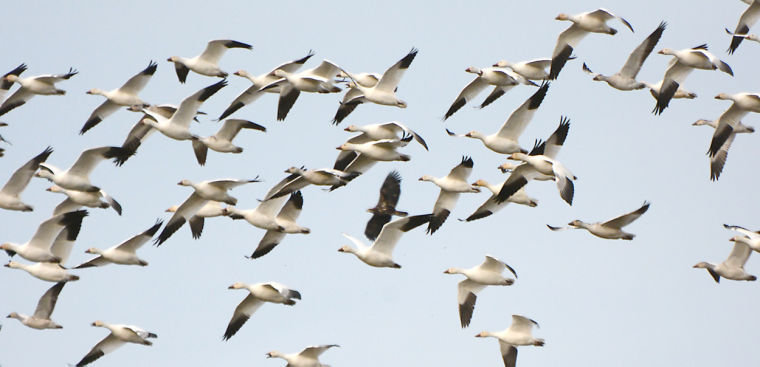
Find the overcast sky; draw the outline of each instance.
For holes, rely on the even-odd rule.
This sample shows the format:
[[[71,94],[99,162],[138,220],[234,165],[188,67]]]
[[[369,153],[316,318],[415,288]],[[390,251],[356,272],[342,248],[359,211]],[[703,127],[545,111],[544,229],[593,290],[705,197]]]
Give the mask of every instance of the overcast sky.
[[[79,69],[79,75],[59,84],[66,96],[38,96],[0,118],[0,134],[12,143],[0,161],[0,181],[50,144],[55,150],[47,162],[66,169],[85,148],[120,144],[139,115],[122,109],[81,137],[77,132],[103,97],[84,94],[89,88],[114,89],[155,59],[159,69],[141,95],[149,103],[176,103],[218,79],[191,73],[186,84],[179,84],[168,56],[196,56],[210,39],[228,38],[252,44],[254,50],[230,49],[219,63],[229,74],[242,68],[256,75],[315,50],[305,69],[326,58],[352,71],[382,72],[416,46],[420,52],[399,84],[398,95],[409,104],[407,109],[363,104],[337,128],[330,123],[342,95],[302,94],[284,122],[276,122],[276,97],[269,94],[232,115],[267,126],[268,132],[242,131],[235,142],[246,150],[238,155],[210,152],[205,167],[196,164],[190,145],[154,133],[121,169],[104,161],[90,177],[124,206],[122,217],[111,210],[90,209],[68,265],[88,260],[87,247],[107,248],[150,227],[158,218],[169,219],[164,210],[188,197],[192,189],[175,185],[180,179],[251,178],[259,176],[265,181],[233,189],[240,208],[253,208],[289,166],[331,167],[348,125],[399,120],[426,138],[430,152],[413,143],[402,150],[413,157],[409,162],[380,163],[346,187],[330,193],[313,186],[303,190],[304,208],[299,223],[312,229],[310,235],[290,235],[265,258],[247,259],[265,232],[242,221],[209,218],[201,240],[193,240],[185,226],[159,248],[147,245],[138,254],[151,264],[145,268],[119,265],[71,271],[82,278],[65,286],[52,317],[63,330],[32,330],[11,319],[2,319],[0,364],[5,367],[76,364],[109,331],[88,326],[94,321],[138,325],[159,335],[151,347],[129,344],[93,363],[98,366],[171,365],[283,366],[285,361],[265,359],[267,351],[296,352],[311,344],[341,344],[322,355],[322,362],[336,366],[502,366],[497,340],[474,338],[479,331],[507,329],[514,313],[540,322],[533,334],[546,340],[545,347],[519,347],[519,366],[672,366],[757,365],[758,283],[724,280],[717,285],[705,270],[691,268],[700,261],[723,262],[732,248],[724,222],[757,229],[757,158],[760,151],[757,134],[737,136],[719,182],[710,182],[707,149],[713,129],[690,126],[698,118],[716,119],[731,103],[713,99],[717,93],[757,92],[759,44],[745,41],[731,57],[724,52],[730,41],[723,28],[733,28],[747,5],[739,1],[585,1],[416,3],[407,1],[322,3],[200,2],[13,2],[5,5],[2,74],[23,62],[30,67],[22,77]],[[487,194],[463,194],[448,221],[431,237],[421,228],[404,234],[393,256],[403,269],[375,269],[336,249],[347,243],[341,232],[360,238],[383,179],[394,168],[403,176],[399,209],[415,214],[430,213],[439,190],[433,184],[416,180],[424,174],[443,176],[467,154],[476,162],[470,180],[502,181],[507,178],[496,169],[506,158],[485,148],[479,141],[447,136],[444,130],[493,132],[535,89],[519,85],[486,109],[472,109],[487,93],[443,123],[441,117],[473,75],[463,71],[470,66],[486,67],[501,59],[518,61],[550,56],[558,34],[571,24],[553,20],[561,12],[576,14],[602,6],[624,17],[634,26],[635,34],[613,20],[618,35],[590,34],[578,47],[521,138],[520,145],[530,148],[534,139],[548,137],[564,114],[572,120],[568,138],[558,158],[578,176],[573,207],[561,200],[553,182],[529,183],[526,191],[540,202],[536,208],[513,205],[490,217],[471,223],[459,222],[488,198]],[[657,48],[683,49],[704,43],[733,68],[735,75],[699,70],[692,73],[684,86],[699,96],[694,100],[674,100],[661,117],[650,114],[655,102],[647,91],[619,92],[581,72],[584,60],[595,71],[610,75],[620,69],[629,54],[663,19],[669,23]],[[487,252],[505,261],[520,275],[512,287],[488,287],[479,296],[470,328],[459,328],[455,286],[463,277],[443,274],[445,268],[477,266]],[[265,303],[229,342],[220,340],[233,311],[248,292],[226,288],[234,282],[278,281],[300,291],[304,298],[293,307]],[[0,242],[25,243],[64,196],[44,191],[51,184],[35,177],[22,197],[36,209],[29,213],[0,210]],[[40,296],[52,285],[19,270],[1,268],[0,313],[32,313]],[[631,242],[599,239],[584,231],[550,232],[545,224],[563,225],[572,220],[604,221],[637,208],[647,199],[652,208],[626,230],[638,236]],[[206,115],[191,130],[205,137],[221,126],[213,121],[250,82],[231,74],[228,86],[202,104]],[[638,77],[654,83],[661,79],[670,57],[652,53]],[[745,267],[750,274],[760,273],[756,254]],[[757,126],[758,117],[751,113],[742,122]]]

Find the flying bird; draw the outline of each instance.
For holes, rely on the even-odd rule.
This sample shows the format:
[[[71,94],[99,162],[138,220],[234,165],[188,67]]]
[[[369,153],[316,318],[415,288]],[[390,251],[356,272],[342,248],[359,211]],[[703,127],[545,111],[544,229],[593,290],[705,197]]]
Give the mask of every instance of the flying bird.
[[[303,198],[300,191],[296,191],[290,195],[289,199],[282,207],[277,215],[274,219],[276,225],[282,229],[268,229],[256,248],[250,257],[251,259],[255,259],[265,255],[272,251],[284,238],[286,234],[296,234],[294,233],[306,234],[310,233],[310,229],[299,225],[296,222],[303,207]]]
[[[33,211],[33,207],[21,201],[20,195],[25,190],[41,163],[45,162],[53,151],[52,147],[47,147],[44,151],[34,157],[14,172],[4,186],[0,190],[0,208],[19,211]]]
[[[237,282],[227,288],[229,289],[245,289],[250,292],[236,308],[223,336],[223,340],[227,340],[234,336],[256,310],[265,303],[277,303],[291,306],[296,304],[296,300],[301,300],[301,293],[282,284],[274,282],[250,284]]]
[[[745,38],[752,40],[751,36],[746,36],[749,31],[749,28],[755,24],[760,17],[760,1],[754,0],[744,1],[750,4],[749,6],[741,15],[734,32],[730,32],[727,28],[726,32],[733,35],[730,45],[727,51],[729,54],[733,54]],[[753,40],[758,41],[758,38]]]
[[[110,263],[126,265],[132,265],[147,266],[148,262],[141,259],[137,256],[136,251],[153,237],[164,222],[159,219],[154,225],[145,231],[128,239],[121,243],[104,250],[92,247],[85,251],[86,253],[98,255],[94,258],[74,267],[74,269],[103,266]]]
[[[663,21],[659,25],[629,56],[622,68],[615,74],[611,76],[607,76],[592,72],[584,62],[583,65],[583,70],[593,76],[593,80],[598,81],[604,81],[610,86],[616,89],[626,91],[645,88],[647,84],[637,81],[636,78],[644,62],[651,53],[661,37],[666,27],[667,23]]]
[[[279,79],[260,88],[260,91],[267,91],[274,88],[279,91],[280,96],[278,101],[277,120],[280,121],[284,120],[299,96],[300,92],[319,93],[336,93],[342,90],[334,84],[340,69],[337,65],[328,60],[323,60],[317,67],[296,73],[280,69],[274,70],[273,75]]]
[[[464,71],[478,75],[475,79],[465,86],[447,111],[443,119],[446,120],[485,89],[490,86],[494,86],[493,90],[480,107],[482,108],[493,102],[515,86],[519,84],[538,86],[533,82],[519,74],[507,68],[495,67],[481,68],[473,67],[469,67]]]
[[[188,74],[190,70],[202,75],[226,78],[228,74],[219,68],[218,63],[221,58],[228,49],[233,48],[253,49],[251,45],[233,40],[222,39],[209,41],[203,53],[192,58],[187,58],[176,56],[171,56],[166,60],[175,64],[175,69],[178,79],[181,83],[185,83]]]
[[[14,312],[10,313],[6,318],[14,318],[19,320],[24,325],[31,328],[40,330],[47,329],[60,329],[63,327],[52,320],[51,317],[58,299],[60,293],[66,282],[59,282],[47,290],[39,300],[36,308],[34,314],[30,316]]]
[[[227,153],[233,153],[238,154],[243,152],[243,148],[232,144],[232,141],[242,129],[256,130],[266,132],[266,128],[263,126],[250,121],[238,119],[229,119],[224,121],[223,125],[216,134],[208,137],[203,137],[192,140],[193,149],[199,165],[205,165],[208,148],[218,152]]]
[[[367,223],[364,234],[370,240],[375,240],[385,224],[389,222],[395,216],[406,217],[408,213],[396,209],[400,194],[400,187],[401,177],[399,173],[394,170],[387,175],[380,189],[378,203],[372,208],[366,210],[373,215]]]
[[[126,83],[119,88],[110,91],[106,91],[96,88],[88,90],[87,94],[104,96],[108,99],[95,109],[90,116],[81,129],[79,133],[83,134],[98,124],[106,118],[118,110],[120,106],[142,105],[146,103],[138,97],[139,92],[143,90],[157,69],[157,64],[151,61],[147,67],[139,73],[130,78]]]
[[[113,158],[124,159],[125,152],[119,147],[106,147],[93,148],[83,151],[73,165],[65,170],[60,169],[46,162],[39,163],[39,170],[35,173],[35,177],[40,177],[48,180],[65,189],[89,192],[94,193],[102,190],[98,187],[90,183],[89,175],[102,160]]]
[[[585,229],[595,236],[606,239],[615,239],[632,240],[636,235],[624,232],[622,228],[628,225],[637,219],[648,210],[650,203],[646,201],[639,209],[604,222],[587,223],[580,220],[574,220],[567,225],[570,227],[556,227],[548,225],[546,226],[553,231],[563,230],[572,228],[579,229]]]
[[[311,346],[307,347],[298,353],[288,354],[284,354],[277,351],[271,351],[266,354],[267,358],[279,358],[287,361],[287,367],[314,367],[327,366],[320,363],[318,357],[330,348],[340,346],[336,344],[331,344],[329,345],[325,345]]]
[[[447,176],[438,178],[428,175],[423,175],[418,181],[428,181],[433,183],[441,189],[434,205],[433,214],[427,229],[427,233],[431,235],[437,231],[446,220],[456,204],[459,197],[460,193],[469,193],[478,192],[481,190],[466,182],[471,173],[474,163],[471,157],[464,156],[458,165],[453,168]]]
[[[244,70],[235,71],[234,75],[240,76],[246,78],[251,81],[252,85],[232,101],[230,105],[220,116],[217,120],[222,120],[246,105],[251,104],[265,92],[279,94],[281,91],[279,86],[266,89],[261,89],[266,86],[282,78],[274,75],[276,70],[282,70],[292,74],[299,69],[306,61],[315,54],[310,50],[307,55],[299,59],[290,61],[277,66],[269,72],[256,76],[251,74]]]
[[[620,21],[633,32],[633,29],[629,22],[605,9],[601,8],[596,10],[574,15],[570,15],[561,13],[554,19],[559,20],[570,21],[574,23],[559,35],[552,56],[551,66],[549,75],[549,79],[556,79],[567,61],[570,59],[574,49],[583,38],[590,33],[600,33],[614,35],[618,32],[606,24],[607,20],[616,19]]]
[[[360,260],[370,266],[377,267],[402,268],[393,260],[392,255],[394,249],[403,234],[417,227],[430,221],[432,216],[431,214],[418,215],[403,217],[385,224],[377,237],[369,247],[359,240],[344,233],[342,235],[358,246],[354,248],[345,244],[337,251],[341,252],[354,254]]]
[[[757,277],[749,274],[745,271],[744,267],[753,250],[744,242],[734,240],[734,246],[727,259],[719,264],[704,262],[697,263],[693,268],[705,268],[717,284],[721,277],[733,280],[755,281]]]
[[[151,341],[147,340],[149,338],[157,338],[157,334],[146,331],[136,326],[128,325],[108,324],[97,319],[91,326],[108,328],[111,333],[105,338],[96,344],[76,365],[76,367],[82,367],[98,359],[106,354],[111,352],[127,343],[132,343],[149,346],[153,345]]]
[[[63,95],[67,92],[56,87],[55,83],[63,80],[67,80],[79,73],[71,67],[68,73],[62,74],[48,74],[25,78],[19,78],[20,72],[17,73],[13,71],[5,75],[2,80],[0,89],[5,90],[10,89],[5,87],[6,83],[19,83],[21,86],[0,105],[0,116],[24,104],[28,101],[35,95]]]
[[[517,350],[517,346],[533,345],[534,346],[544,346],[544,339],[533,337],[532,330],[534,325],[538,328],[538,323],[531,319],[518,315],[512,315],[512,323],[509,328],[500,332],[492,332],[484,331],[476,335],[476,337],[493,337],[499,339],[500,350],[505,367],[516,367]]]
[[[486,255],[484,262],[477,266],[467,269],[452,267],[443,272],[446,274],[463,274],[467,279],[458,283],[458,288],[457,297],[459,308],[460,321],[462,329],[469,326],[472,316],[478,293],[484,288],[489,285],[500,286],[507,286],[512,285],[517,277],[517,275],[513,268],[504,262],[490,255]],[[515,275],[515,279],[508,278],[502,275],[505,269]]]
[[[727,159],[728,150],[729,150],[737,133],[754,133],[754,127],[745,125],[740,121],[736,123],[735,128],[731,128],[729,136],[720,147],[716,154],[710,157],[710,176],[711,180],[716,181],[719,179]],[[718,121],[701,119],[694,122],[691,126],[701,126],[705,125],[717,129],[718,125]]]

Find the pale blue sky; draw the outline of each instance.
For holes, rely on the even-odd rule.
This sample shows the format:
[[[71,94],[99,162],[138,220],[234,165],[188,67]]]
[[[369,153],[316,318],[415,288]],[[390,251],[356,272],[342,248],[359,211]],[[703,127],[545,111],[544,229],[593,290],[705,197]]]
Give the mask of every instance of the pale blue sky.
[[[246,260],[265,232],[238,220],[209,218],[201,240],[193,240],[184,226],[160,248],[145,246],[139,254],[151,264],[146,268],[118,266],[73,271],[82,278],[64,287],[53,317],[65,329],[36,331],[10,319],[2,319],[0,363],[3,367],[58,366],[78,362],[108,331],[88,326],[95,320],[138,325],[159,335],[152,348],[129,344],[93,363],[97,366],[176,365],[282,366],[285,361],[265,359],[267,351],[295,352],[310,344],[341,344],[323,355],[322,362],[336,366],[502,366],[497,341],[473,338],[479,331],[508,328],[513,313],[528,316],[542,324],[534,334],[546,340],[544,348],[520,347],[519,366],[670,366],[759,365],[760,358],[754,351],[760,320],[752,309],[760,300],[757,283],[723,281],[718,286],[704,270],[690,268],[699,261],[722,262],[732,248],[724,222],[756,229],[758,135],[737,137],[720,181],[710,182],[706,152],[712,129],[689,126],[698,118],[716,119],[730,104],[712,98],[718,93],[757,92],[759,45],[746,41],[733,56],[724,53],[730,41],[723,28],[733,28],[746,5],[740,1],[640,2],[586,1],[421,3],[392,1],[372,5],[353,1],[323,3],[197,2],[15,2],[5,6],[2,73],[25,61],[28,76],[78,69],[80,74],[60,85],[66,97],[41,96],[0,118],[11,125],[0,131],[12,144],[0,160],[0,180],[50,144],[55,150],[47,162],[67,168],[85,148],[120,144],[139,115],[121,110],[83,136],[76,134],[103,97],[86,95],[89,88],[114,89],[154,59],[160,68],[141,96],[150,103],[175,103],[217,80],[191,73],[185,86],[178,82],[167,56],[196,56],[210,39],[229,38],[253,44],[253,51],[230,50],[219,63],[229,74],[241,68],[257,75],[313,49],[316,53],[306,68],[325,58],[353,71],[382,72],[415,46],[421,50],[399,85],[398,95],[410,104],[407,109],[363,104],[338,127],[330,125],[341,95],[302,94],[284,122],[276,122],[276,97],[268,95],[232,115],[267,126],[267,134],[243,131],[235,141],[246,149],[240,156],[210,152],[206,167],[198,167],[189,144],[154,134],[121,169],[104,162],[90,177],[125,207],[121,218],[110,210],[90,209],[68,266],[90,258],[85,248],[111,246],[169,217],[163,210],[184,200],[192,191],[175,183],[185,178],[197,181],[222,177],[252,178],[258,175],[266,181],[234,189],[240,208],[252,208],[289,166],[332,167],[338,145],[350,137],[344,126],[399,120],[419,133],[428,141],[429,153],[414,143],[405,148],[411,162],[381,163],[343,189],[330,193],[311,186],[304,190],[304,209],[298,222],[312,229],[311,235],[289,235],[272,253],[258,260]],[[462,134],[472,129],[492,133],[534,90],[520,85],[483,111],[466,106],[445,123],[440,120],[463,86],[473,78],[464,68],[489,66],[500,59],[517,61],[550,56],[558,34],[571,23],[553,20],[559,12],[578,13],[602,6],[628,19],[636,33],[613,21],[617,36],[590,34],[576,49],[577,60],[568,62],[519,142],[528,148],[536,138],[546,139],[564,114],[571,119],[570,134],[558,158],[579,177],[572,208],[560,199],[552,182],[531,183],[526,190],[541,203],[535,208],[511,205],[494,216],[471,223],[459,222],[487,199],[487,194],[463,194],[451,217],[433,237],[422,228],[405,234],[393,255],[403,269],[374,269],[336,250],[347,242],[340,232],[361,236],[382,179],[394,168],[403,176],[399,208],[415,215],[431,211],[439,189],[416,179],[425,174],[443,176],[466,154],[476,161],[471,179],[505,180],[496,168],[505,158],[484,148],[479,141],[447,137],[444,126]],[[584,60],[597,72],[612,74],[662,19],[669,23],[658,46],[679,49],[705,43],[734,69],[735,78],[719,72],[695,70],[684,85],[700,96],[694,100],[675,100],[659,118],[650,114],[655,102],[646,91],[620,92],[580,72]],[[456,301],[457,276],[441,274],[447,267],[472,267],[488,253],[508,262],[521,277],[512,287],[489,287],[480,294],[470,328],[460,329]],[[251,283],[276,280],[302,292],[303,300],[293,307],[265,304],[230,341],[220,341],[226,325],[245,292],[226,290],[236,280]],[[22,197],[36,208],[32,213],[0,211],[0,242],[25,242],[63,197],[43,190],[50,184],[35,178]],[[582,231],[550,232],[544,224],[562,225],[573,219],[606,220],[639,207],[647,199],[651,210],[626,229],[638,235],[632,242],[602,240]],[[19,270],[1,268],[0,314],[33,312],[37,300],[50,285]],[[229,84],[201,107],[208,114],[192,131],[207,136],[219,127],[213,121],[250,82],[232,75]],[[661,78],[670,57],[652,54],[638,77],[654,83]],[[760,273],[755,254],[747,264],[748,273]],[[743,122],[757,126],[758,117],[750,114]]]

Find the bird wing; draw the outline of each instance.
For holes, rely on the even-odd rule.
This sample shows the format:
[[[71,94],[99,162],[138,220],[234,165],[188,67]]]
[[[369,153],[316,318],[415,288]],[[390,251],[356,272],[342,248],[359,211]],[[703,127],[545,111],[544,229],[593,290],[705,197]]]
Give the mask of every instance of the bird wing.
[[[198,110],[202,103],[210,97],[228,84],[226,78],[220,81],[204,88],[191,95],[183,100],[178,108],[171,117],[171,121],[185,127],[189,128],[191,122],[198,112]]]
[[[530,165],[524,163],[513,170],[507,180],[503,183],[501,188],[495,199],[497,203],[501,203],[505,201],[538,175],[540,174]]]
[[[400,187],[401,177],[397,170],[392,170],[386,177],[380,189],[379,198],[376,207],[395,209],[400,196]]]
[[[77,74],[79,72],[71,67],[68,73],[62,74],[50,74],[40,75],[32,78],[37,81],[53,85],[54,83],[62,80],[66,80]]]
[[[300,90],[294,87],[289,83],[284,83],[281,85],[280,96],[278,100],[277,120],[280,121],[284,120],[298,98],[300,94]]]
[[[392,219],[392,216],[388,214],[379,214],[375,213],[370,219],[367,223],[364,234],[370,240],[374,241],[382,229],[382,227]]]
[[[537,322],[531,319],[518,315],[512,315],[512,323],[509,328],[510,332],[521,333],[527,335],[531,335],[533,326],[538,326]]]
[[[232,141],[242,128],[248,129],[252,129],[262,131],[267,131],[265,127],[247,120],[237,119],[226,119],[222,127],[216,134],[217,138],[228,140],[228,141]]]
[[[309,50],[308,54],[302,58],[286,62],[278,66],[271,70],[269,74],[273,75],[274,71],[278,70],[282,70],[291,73],[298,69],[315,54],[313,50]]]
[[[154,225],[145,231],[139,234],[134,236],[118,245],[116,248],[120,250],[132,252],[133,253],[143,245],[151,239],[162,225],[164,221],[158,220]]]
[[[739,232],[752,239],[755,239],[760,238],[760,231],[756,232],[754,232],[743,227],[734,225],[730,225],[724,224],[725,228]]]
[[[57,301],[59,294],[66,282],[59,282],[47,290],[39,300],[37,306],[33,315],[34,318],[45,319],[49,319],[53,311]]]
[[[286,235],[287,233],[273,230],[267,230],[265,234],[260,241],[257,247],[249,258],[255,259],[263,256],[267,254],[273,250],[282,240]]]
[[[418,134],[414,131],[397,121],[392,121],[385,123],[381,124],[380,127],[388,127],[392,126],[403,131],[404,133],[412,135],[415,141],[422,145],[426,150],[429,150],[427,145],[424,139]]]
[[[252,103],[261,96],[263,92],[262,92],[260,87],[256,85],[252,85],[235,98],[230,104],[228,108],[219,116],[218,120],[221,120],[227,117],[241,108]]]
[[[72,268],[74,269],[78,269],[92,267],[104,266],[105,265],[110,264],[110,261],[106,260],[106,259],[99,255],[94,258],[87,261]]]
[[[125,344],[126,342],[118,338],[111,333],[106,337],[94,346],[83,358],[76,366],[81,367],[86,365],[96,360],[106,354],[111,352]]]
[[[79,228],[65,227],[58,234],[52,244],[50,249],[51,253],[59,259],[58,264],[62,265],[66,263],[70,254],[79,231]]]
[[[327,345],[309,346],[307,347],[299,353],[300,356],[313,359],[316,359],[323,353],[328,349],[334,347],[340,347],[336,344]]]
[[[543,155],[544,155],[550,158],[555,159],[559,151],[563,145],[566,139],[567,135],[569,131],[570,121],[568,117],[562,116],[558,127],[546,141],[544,145],[544,150]]]
[[[383,253],[391,257],[391,255],[402,234],[423,224],[429,221],[431,217],[428,213],[427,214],[419,215],[400,218],[385,224],[379,234],[372,246],[373,250]]]
[[[83,151],[73,165],[68,170],[69,173],[83,177],[87,177],[100,162],[106,159],[114,158],[120,155],[122,151],[120,147],[112,147],[106,146],[104,147],[94,148]]]
[[[122,151],[122,155],[116,158],[115,163],[117,166],[121,166],[130,157],[136,153],[136,151],[144,140],[156,130],[149,124],[144,122],[148,115],[146,115],[136,123],[129,132],[121,147]]]
[[[538,90],[510,115],[501,127],[497,135],[502,138],[508,138],[516,141],[530,122],[536,110],[541,104],[549,88],[549,83],[544,83]]]
[[[46,160],[53,151],[52,147],[47,147],[44,151],[33,158],[15,171],[7,182],[0,191],[10,196],[17,196],[24,190],[37,170],[40,163],[45,162]]]
[[[517,277],[515,271],[508,265],[502,261],[496,258],[486,254],[484,262],[477,267],[485,271],[500,273],[505,269],[507,269]]]
[[[573,180],[575,176],[563,165],[559,161],[546,159],[552,164],[552,168],[555,179],[561,198],[565,201],[571,206],[574,194],[574,187]]]
[[[475,282],[469,279],[466,279],[458,283],[457,290],[457,300],[459,307],[460,323],[463,328],[469,326],[477,298],[477,293],[478,293],[487,286]]]
[[[107,99],[93,111],[83,126],[80,130],[80,135],[83,134],[92,128],[97,125],[106,118],[118,110],[120,106],[109,99]]]
[[[249,180],[247,179],[224,179],[209,181],[208,184],[224,190],[228,190],[248,183],[255,182],[260,182],[257,178]]]
[[[194,191],[177,209],[155,241],[155,245],[160,245],[164,242],[188,220],[209,201],[203,198]]]
[[[750,27],[755,24],[760,17],[760,2],[754,0],[747,9],[742,14],[735,29],[734,34],[746,35],[749,31]],[[736,50],[744,38],[744,37],[734,35],[727,53],[732,54]]]
[[[132,77],[119,88],[120,91],[131,94],[136,95],[146,86],[157,69],[157,63],[151,61],[148,66],[143,70]]]
[[[602,224],[603,226],[612,228],[619,229],[631,223],[637,219],[649,209],[650,203],[646,201],[639,209],[610,220]]]
[[[250,293],[236,308],[224,334],[223,340],[227,340],[233,336],[244,324],[250,317],[264,302],[256,298]]]
[[[85,210],[80,210],[56,215],[42,222],[33,236],[28,242],[29,246],[45,250],[50,249],[54,240],[65,227],[71,227],[77,234],[81,223],[81,219],[88,214]],[[76,238],[76,234],[73,235],[74,239]]]
[[[277,194],[288,184],[292,181],[297,179],[302,176],[298,174],[294,173],[290,174],[273,186],[264,196],[264,200],[268,200],[273,198]],[[281,195],[277,197],[285,195],[285,194]]]
[[[709,147],[708,154],[711,157],[718,153],[718,152],[728,138],[732,135],[734,130],[739,124],[741,119],[745,117],[749,111],[741,108],[735,103],[731,103],[733,104],[720,116]]]
[[[215,40],[209,41],[204,51],[200,54],[199,58],[205,61],[210,63],[217,64],[226,51],[230,48],[242,48],[251,49],[252,47],[251,45],[236,41],[225,39],[220,40]]]
[[[516,367],[516,360],[518,352],[518,349],[514,346],[504,342],[499,339],[500,351],[502,355],[503,362],[505,367]]]
[[[12,86],[15,83],[5,80],[5,77],[11,75],[19,76],[22,73],[27,70],[27,66],[24,62],[12,70],[4,74],[0,79],[0,101],[2,101],[5,95]]]
[[[276,219],[290,222],[295,223],[301,212],[303,207],[303,197],[301,191],[296,191],[291,193],[290,197],[287,202],[283,205],[281,209],[277,215]]]
[[[472,169],[474,165],[474,162],[471,157],[463,156],[462,161],[456,166],[451,170],[447,177],[453,179],[462,181],[466,181],[471,173]]]
[[[22,105],[32,98],[35,94],[31,93],[28,88],[20,87],[4,101],[0,106],[0,116],[1,116],[13,109]]]
[[[53,215],[57,215],[62,214],[68,212],[74,211],[82,207],[82,205],[75,202],[69,197],[66,198],[54,208]]]
[[[626,62],[619,72],[620,75],[633,79],[634,79],[640,70],[644,62],[651,53],[661,37],[666,27],[667,23],[663,21],[659,25],[629,56]]]
[[[344,96],[342,100],[339,104],[339,107],[332,121],[336,125],[340,123],[351,113],[355,110],[358,105],[364,103],[365,100],[363,92],[357,88],[349,88],[348,92]]]
[[[476,77],[475,79],[466,85],[456,98],[444,116],[444,120],[450,117],[468,102],[475,98],[484,89],[490,85],[486,80],[481,77]]]
[[[430,221],[427,231],[430,235],[439,229],[441,225],[445,222],[456,204],[459,197],[460,193],[456,192],[449,192],[441,189],[438,197],[434,205],[433,212],[433,216]]]
[[[302,176],[298,175],[281,186],[279,184],[274,187],[279,187],[277,191],[270,190],[271,195],[268,194],[265,199],[266,200],[263,204],[268,202],[272,199],[283,197],[293,192],[300,190],[307,186],[311,183]]]
[[[378,90],[394,93],[398,84],[404,73],[408,68],[416,56],[418,52],[417,48],[412,48],[408,54],[385,71],[375,87]]]
[[[623,18],[619,16],[615,15],[615,14],[608,10],[603,8],[600,8],[596,10],[586,14],[590,16],[595,17],[604,21],[615,18],[620,21],[633,32],[634,31],[630,23]]]
[[[736,242],[731,252],[728,257],[724,262],[727,265],[733,267],[743,268],[752,252],[751,248],[745,243]]]

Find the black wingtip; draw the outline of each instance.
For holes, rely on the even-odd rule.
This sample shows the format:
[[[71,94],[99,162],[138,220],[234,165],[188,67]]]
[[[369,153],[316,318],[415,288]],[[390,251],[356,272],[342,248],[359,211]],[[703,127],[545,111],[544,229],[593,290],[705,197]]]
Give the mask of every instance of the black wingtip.
[[[557,56],[552,58],[550,69],[549,78],[551,80],[556,80],[560,72],[566,63],[569,59],[573,51],[573,47],[567,44]]]
[[[464,167],[471,168],[474,166],[474,162],[472,158],[468,156],[463,156],[461,162],[461,163]]]
[[[226,78],[218,82],[203,89],[203,93],[199,96],[198,101],[204,102],[204,101],[224,87],[227,86],[228,82]]]
[[[402,58],[400,66],[401,69],[407,69],[410,65],[416,56],[419,50],[418,49],[413,47],[409,52],[404,58]]]
[[[244,106],[246,105],[244,103],[239,101],[230,105],[219,117],[217,120],[221,121]]]
[[[539,88],[530,98],[530,103],[528,107],[529,110],[533,110],[538,108],[541,104],[545,97],[548,91],[549,87],[551,83],[549,82],[543,82]]]
[[[466,103],[467,102],[465,98],[460,98],[454,102],[450,107],[446,113],[443,119],[444,121],[450,117],[456,112],[463,107]]]
[[[151,76],[156,72],[158,64],[154,61],[152,59],[149,63],[148,67],[145,68],[141,73],[141,74],[145,75],[149,75]]]

